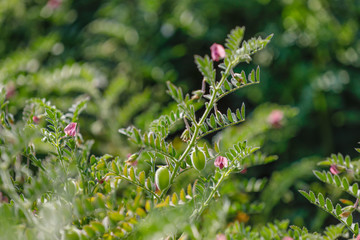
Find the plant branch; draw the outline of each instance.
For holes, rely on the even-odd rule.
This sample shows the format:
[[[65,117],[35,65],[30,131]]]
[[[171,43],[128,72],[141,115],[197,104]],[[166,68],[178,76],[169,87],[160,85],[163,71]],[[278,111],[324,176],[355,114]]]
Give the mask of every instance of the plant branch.
[[[204,122],[210,113],[215,103],[217,93],[226,79],[230,72],[233,66],[233,62],[229,64],[226,70],[222,75],[221,79],[215,87],[212,93],[212,95],[209,103],[207,106],[205,111],[199,121],[200,122],[195,122],[195,129],[191,139],[189,143],[177,162],[176,163],[174,170],[171,175],[170,182],[169,186],[161,192],[160,199],[163,199],[165,195],[168,190],[172,185],[173,184],[178,171],[180,167],[181,163],[189,153],[197,140],[197,136],[200,130],[200,127]]]
[[[160,197],[154,192],[146,188],[142,185],[125,177],[120,175],[117,175],[115,176],[121,179],[125,180],[143,189],[147,192],[151,194],[153,196],[159,201],[161,200],[161,197]]]
[[[206,208],[213,197],[215,193],[218,189],[220,185],[223,181],[233,170],[234,169],[230,168],[223,174],[222,175],[216,184],[215,187],[213,187],[211,192],[208,197],[202,204],[200,208],[195,210],[192,215],[191,218],[193,220],[194,220],[199,216],[200,216],[205,209]]]

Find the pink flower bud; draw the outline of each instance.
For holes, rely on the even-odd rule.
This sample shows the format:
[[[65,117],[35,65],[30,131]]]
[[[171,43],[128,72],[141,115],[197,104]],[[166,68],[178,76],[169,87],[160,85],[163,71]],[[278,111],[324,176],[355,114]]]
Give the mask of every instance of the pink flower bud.
[[[32,119],[34,123],[34,124],[38,124],[40,122],[40,118],[37,116],[33,116]]]
[[[225,54],[226,55],[224,47],[222,45],[215,43],[210,47],[211,52],[211,56],[213,61],[219,61],[221,59],[225,58]]]
[[[47,6],[52,9],[56,9],[60,7],[62,2],[62,0],[50,0],[47,2]]]
[[[268,122],[269,123],[270,123],[273,128],[280,128],[282,126],[283,112],[280,110],[273,110],[269,115],[267,120]]]
[[[223,167],[227,168],[228,166],[228,159],[226,157],[218,156],[214,162],[215,167],[217,167],[221,169],[225,168]]]
[[[97,179],[97,181],[99,184],[103,184],[104,182],[109,180],[109,177],[108,176],[106,177],[99,179],[101,180]]]
[[[285,237],[281,239],[284,240],[292,240],[294,239],[288,236]]]
[[[16,91],[15,85],[11,83],[7,85],[6,90],[6,99],[10,99],[11,97],[15,95]]]
[[[340,174],[339,173],[340,171],[338,169],[336,165],[337,164],[331,164],[330,168],[330,172],[334,175]]]
[[[76,129],[77,123],[71,122],[73,123],[71,123],[65,127],[64,131],[66,135],[71,136],[75,136],[76,134]]]
[[[226,240],[226,235],[224,234],[220,234],[216,235],[216,240]]]

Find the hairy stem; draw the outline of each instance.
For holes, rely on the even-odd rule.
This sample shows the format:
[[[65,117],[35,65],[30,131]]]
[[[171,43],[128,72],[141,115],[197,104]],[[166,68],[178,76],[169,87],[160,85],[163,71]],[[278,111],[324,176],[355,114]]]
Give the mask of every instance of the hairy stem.
[[[193,213],[191,217],[192,220],[194,220],[199,216],[200,216],[205,209],[208,205],[211,200],[218,189],[220,185],[223,181],[232,171],[232,169],[230,169],[223,174],[222,175],[218,181],[215,186],[212,190],[207,198],[202,204],[199,209],[196,209]]]
[[[200,122],[195,122],[195,129],[190,141],[186,148],[176,163],[174,170],[171,175],[170,182],[169,186],[161,192],[160,199],[164,198],[166,193],[170,187],[171,187],[174,182],[176,176],[177,176],[181,163],[189,153],[195,144],[197,140],[197,136],[200,130],[200,127],[204,122],[210,113],[215,103],[217,93],[226,79],[229,74],[229,73],[232,68],[233,63],[231,63],[227,68],[221,79],[215,87],[212,93],[212,95],[208,105],[207,106],[205,111],[199,121]]]

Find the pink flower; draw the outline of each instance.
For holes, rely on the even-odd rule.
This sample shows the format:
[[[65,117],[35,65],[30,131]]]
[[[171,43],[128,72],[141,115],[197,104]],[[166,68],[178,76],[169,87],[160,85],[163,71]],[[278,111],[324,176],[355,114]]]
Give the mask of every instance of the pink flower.
[[[32,119],[35,124],[38,124],[40,122],[40,118],[37,116],[33,116],[33,118]]]
[[[281,120],[282,122],[283,116],[284,116],[282,111],[280,110],[273,110],[269,115],[267,119],[267,122],[270,123],[273,128],[280,128],[282,125]]]
[[[75,136],[76,134],[76,129],[77,123],[71,122],[73,123],[71,123],[65,127],[64,131],[66,135],[71,136]]]
[[[60,8],[60,6],[62,2],[62,0],[50,0],[47,2],[47,6],[52,9],[57,9],[59,6]]]
[[[7,85],[6,90],[6,99],[10,99],[11,97],[15,95],[16,91],[15,85],[11,83]]]
[[[105,176],[107,177],[101,178],[99,181],[97,178],[97,182],[100,184],[102,184],[106,181],[109,180],[109,176]]]
[[[288,236],[285,237],[281,239],[284,240],[292,240],[294,239]]]
[[[224,234],[220,234],[216,235],[216,240],[226,240],[226,235]]]
[[[338,169],[336,165],[337,164],[331,164],[330,168],[330,172],[334,175],[340,174],[339,173],[340,171]]]
[[[228,167],[228,159],[224,157],[220,156],[218,156],[214,162],[215,167],[217,167],[221,169]]]
[[[225,54],[226,55],[224,47],[222,45],[215,43],[210,47],[211,52],[211,56],[213,61],[219,61],[221,59],[225,58]]]

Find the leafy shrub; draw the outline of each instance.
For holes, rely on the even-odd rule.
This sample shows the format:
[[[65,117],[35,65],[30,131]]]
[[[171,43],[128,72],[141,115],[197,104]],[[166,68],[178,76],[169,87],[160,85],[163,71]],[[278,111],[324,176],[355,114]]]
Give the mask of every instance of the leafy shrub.
[[[318,231],[327,218],[323,211],[308,211],[301,199],[294,199],[293,189],[309,189],[311,171],[321,155],[347,148],[356,135],[359,93],[358,81],[348,81],[358,74],[359,59],[356,50],[358,46],[355,2],[349,1],[340,4],[336,1],[250,1],[238,2],[202,0],[192,1],[103,1],[52,1],[6,1],[0,4],[2,33],[0,37],[0,83],[6,87],[2,91],[1,159],[3,172],[0,180],[1,231],[7,239],[30,238],[110,238],[121,237],[131,238],[165,236],[199,238],[223,237],[222,233],[234,238],[267,239],[288,237],[307,239],[334,239],[341,236],[346,238],[356,233],[356,207],[341,208],[344,213],[353,212],[352,225],[332,211],[329,212],[344,223],[327,227],[323,235],[309,232],[306,228],[290,227],[288,221],[268,221],[286,216],[292,223]],[[254,87],[237,90],[250,84],[249,79],[258,84],[258,70],[243,64],[228,73],[220,95],[225,96],[199,128],[199,137],[189,149],[199,118],[205,114],[212,96],[201,89],[183,97],[182,90],[203,85],[215,89],[216,85],[212,85],[211,64],[217,69],[227,65],[212,63],[209,57],[195,57],[198,66],[207,81],[193,81],[193,68],[190,64],[192,47],[208,52],[209,43],[220,39],[238,20],[247,24],[250,35],[263,30],[277,34],[271,45],[253,57],[254,63],[266,68],[262,75],[263,83],[261,88]],[[228,174],[212,196],[218,200],[206,202],[225,170],[229,169],[229,160],[237,148],[262,145],[261,151],[256,151],[240,161],[240,174]],[[247,111],[262,102],[271,100],[288,106],[265,103],[256,108],[242,125],[234,126],[244,120],[243,107],[237,110],[239,99],[246,101]],[[176,101],[165,108],[163,103],[169,100],[162,95],[165,80],[170,80],[169,91]],[[120,130],[136,144],[129,145],[120,134],[113,134],[121,127],[131,123],[139,126]],[[279,154],[282,161],[246,172],[255,163],[272,162],[278,158],[270,154]],[[158,190],[155,186],[157,173],[169,179]],[[312,183],[310,188],[323,195],[328,186]],[[72,123],[77,123],[76,135],[65,130]],[[334,189],[328,199],[337,199],[342,192]],[[225,75],[226,69],[214,72],[216,80]],[[178,163],[170,158],[185,158],[175,172]],[[318,193],[314,203],[322,207]],[[161,117],[151,123],[153,116],[160,113]],[[86,105],[84,117],[77,117]],[[233,145],[246,139],[247,145]],[[297,207],[284,209],[284,203]],[[350,183],[354,177],[344,174]],[[316,171],[317,178],[324,175]],[[291,165],[285,162],[296,159]],[[42,98],[29,100],[35,96]]]
[[[219,56],[225,60],[217,66],[222,70],[218,76],[213,62],[208,56],[195,58],[198,67],[204,78],[202,89],[184,96],[181,88],[168,81],[168,92],[177,103],[177,109],[168,115],[163,115],[152,123],[150,131],[144,133],[134,127],[118,130],[139,146],[139,151],[129,156],[127,160],[109,155],[98,157],[91,155],[92,140],[84,140],[81,133],[83,125],[79,123],[79,115],[85,108],[90,99],[84,98],[79,100],[64,113],[44,99],[32,99],[28,101],[22,115],[23,120],[15,123],[8,109],[9,102],[3,88],[1,101],[2,137],[1,154],[2,158],[1,179],[1,194],[2,230],[9,239],[29,238],[34,239],[63,238],[67,239],[98,238],[110,239],[137,236],[147,224],[161,224],[140,236],[166,236],[195,235],[194,231],[188,231],[188,227],[202,229],[195,220],[202,216],[215,196],[219,198],[219,189],[221,185],[231,173],[242,171],[247,168],[272,161],[277,158],[252,153],[259,149],[248,145],[244,140],[236,143],[230,148],[221,151],[217,143],[212,147],[202,140],[208,134],[245,121],[245,104],[235,111],[228,110],[224,115],[215,106],[221,98],[241,88],[259,83],[260,69],[252,70],[247,77],[244,71],[239,74],[233,72],[234,67],[243,62],[250,62],[254,53],[264,48],[270,40],[272,35],[266,38],[254,38],[243,42],[244,29],[239,27],[230,32],[226,41],[226,53],[221,51]],[[174,124],[184,120],[185,129],[180,136],[184,143],[177,147],[167,140]],[[256,191],[262,188],[264,180],[242,179],[243,188]],[[151,219],[160,215],[166,219],[183,223],[170,226]],[[185,183],[175,183],[179,176],[191,171],[191,180]],[[37,154],[36,149],[37,145],[47,150],[49,154]],[[200,114],[195,111],[205,105],[205,110]],[[132,183],[135,188],[127,187],[124,182]],[[257,207],[248,202],[250,209]],[[177,184],[181,190],[173,191]],[[214,161],[215,168],[208,165]],[[216,232],[207,233],[215,236]],[[39,143],[39,132],[42,139]]]

